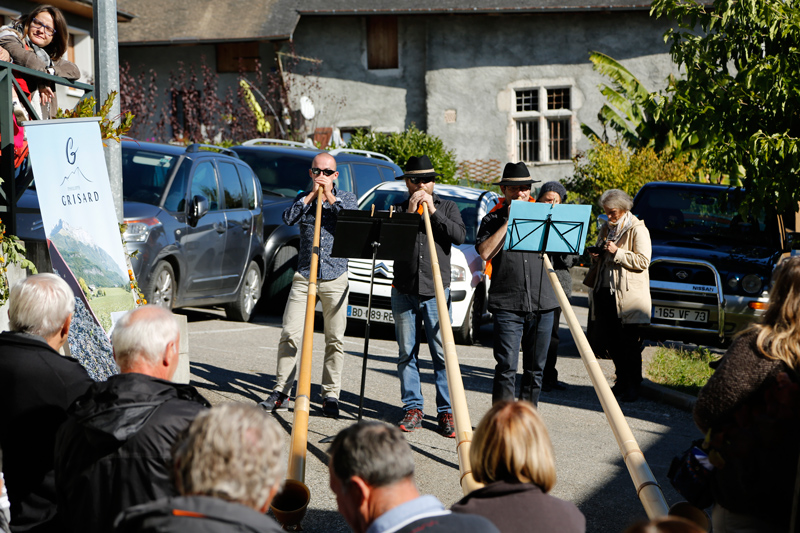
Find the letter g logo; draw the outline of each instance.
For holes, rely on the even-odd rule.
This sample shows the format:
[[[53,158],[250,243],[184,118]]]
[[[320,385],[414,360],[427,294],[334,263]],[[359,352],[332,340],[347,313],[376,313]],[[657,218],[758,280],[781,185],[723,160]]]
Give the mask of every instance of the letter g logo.
[[[73,150],[73,140],[70,136],[67,141],[66,146],[66,154],[67,162],[71,165],[75,164],[76,159],[76,155],[77,149]]]

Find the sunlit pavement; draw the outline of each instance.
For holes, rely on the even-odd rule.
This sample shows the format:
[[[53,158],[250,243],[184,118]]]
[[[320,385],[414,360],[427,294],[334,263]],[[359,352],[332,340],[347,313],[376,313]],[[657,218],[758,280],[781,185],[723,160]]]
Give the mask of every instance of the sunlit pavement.
[[[622,532],[629,524],[646,517],[605,416],[562,317],[559,379],[568,385],[568,390],[542,394],[539,406],[550,432],[557,460],[558,481],[552,495],[574,502],[587,517],[587,532]],[[227,322],[222,311],[184,310],[188,318],[192,381],[213,404],[230,401],[256,403],[268,394],[273,384],[280,327],[280,311],[256,315],[250,324]],[[335,498],[328,487],[327,444],[319,442],[356,421],[364,344],[363,327],[349,327],[345,345],[345,368],[340,400],[341,418],[335,421],[322,416],[319,383],[322,371],[323,337],[319,326],[314,338],[311,411],[305,481],[311,491],[311,503],[302,527],[309,532],[345,532],[350,531],[337,512]],[[633,404],[622,404],[622,410],[670,505],[680,500],[665,477],[670,460],[699,435],[687,411],[643,397]],[[442,437],[436,431],[436,415],[432,365],[425,345],[421,365],[426,406],[423,427],[406,437],[415,452],[417,483],[422,493],[434,494],[448,507],[461,497],[455,440]],[[372,325],[363,415],[365,420],[381,420],[394,425],[402,418],[396,363],[397,350],[392,327]],[[491,325],[483,326],[480,345],[457,347],[473,427],[490,406],[494,362],[491,349]],[[277,419],[286,432],[286,454],[292,425],[292,403],[288,412],[277,413]],[[572,300],[577,317],[586,325],[586,296],[579,293]],[[599,361],[608,378],[613,377],[613,364],[609,361]]]

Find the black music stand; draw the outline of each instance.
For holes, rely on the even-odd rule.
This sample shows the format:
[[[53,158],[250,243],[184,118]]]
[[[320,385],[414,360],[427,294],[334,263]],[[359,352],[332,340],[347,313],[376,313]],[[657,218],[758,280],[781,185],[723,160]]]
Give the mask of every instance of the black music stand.
[[[371,322],[372,298],[376,259],[398,259],[409,256],[414,246],[416,236],[419,230],[420,215],[413,213],[395,213],[387,211],[379,211],[375,212],[355,210],[346,210],[341,212],[337,218],[336,233],[331,256],[364,259],[372,259],[372,263],[365,330],[365,335],[358,415],[358,421],[361,422],[362,416]],[[381,246],[381,242],[390,243],[391,246]]]

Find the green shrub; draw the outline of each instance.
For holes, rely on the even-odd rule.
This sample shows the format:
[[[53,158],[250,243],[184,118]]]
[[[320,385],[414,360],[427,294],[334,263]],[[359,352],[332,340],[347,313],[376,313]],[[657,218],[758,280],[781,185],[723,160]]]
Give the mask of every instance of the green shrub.
[[[657,351],[647,368],[646,373],[651,381],[688,394],[696,395],[705,384],[714,371],[709,367],[709,363],[719,358],[706,348],[701,347],[690,351],[681,349],[677,350],[661,347]]]
[[[675,181],[688,182],[695,181],[695,167],[688,162],[684,156],[673,158],[648,147],[632,150],[619,145],[593,140],[591,148],[584,153],[579,153],[573,160],[575,168],[573,177],[561,181],[570,193],[570,201],[593,206],[587,241],[592,246],[597,238],[597,216],[602,212],[597,202],[604,191],[611,189],[621,189],[633,198],[643,184],[653,181]]]
[[[359,129],[351,138],[348,146],[353,149],[368,150],[384,154],[391,158],[399,167],[404,168],[409,158],[415,156],[427,155],[431,161],[435,170],[443,176],[436,181],[442,183],[455,184],[459,182],[454,178],[456,171],[456,164],[455,155],[451,150],[447,150],[441,139],[420,130],[412,123],[410,127],[401,133],[377,133]]]

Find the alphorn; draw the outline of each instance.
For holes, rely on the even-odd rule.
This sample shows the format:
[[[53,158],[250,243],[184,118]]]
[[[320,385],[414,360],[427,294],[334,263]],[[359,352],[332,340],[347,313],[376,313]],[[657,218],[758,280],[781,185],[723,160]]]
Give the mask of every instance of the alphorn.
[[[308,427],[310,408],[310,389],[315,308],[317,293],[317,279],[323,196],[323,188],[318,188],[316,212],[304,327],[299,374],[297,384],[289,461],[286,480],[282,491],[274,498],[271,508],[277,520],[286,528],[292,528],[299,525],[304,517],[310,498],[310,489],[304,484],[307,449]]]
[[[427,204],[423,203],[423,215],[428,241],[438,314],[440,331],[442,339],[447,379],[455,425],[456,435],[456,444],[460,475],[460,483],[462,490],[465,495],[484,485],[476,482],[472,474],[469,453],[473,432],[468,410],[464,386],[457,357],[447,301],[445,297],[443,284],[429,216]]]
[[[654,519],[668,514],[669,508],[659,485],[648,465],[642,452],[605,378],[597,360],[552,266],[547,254],[543,254],[544,266],[578,349],[621,452],[641,502],[649,518]]]

